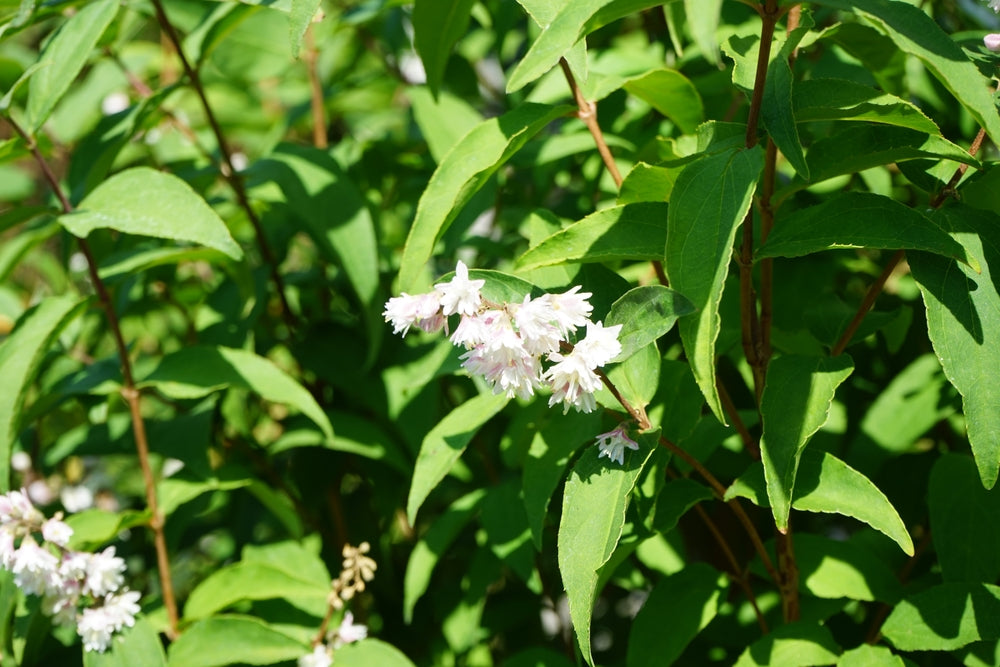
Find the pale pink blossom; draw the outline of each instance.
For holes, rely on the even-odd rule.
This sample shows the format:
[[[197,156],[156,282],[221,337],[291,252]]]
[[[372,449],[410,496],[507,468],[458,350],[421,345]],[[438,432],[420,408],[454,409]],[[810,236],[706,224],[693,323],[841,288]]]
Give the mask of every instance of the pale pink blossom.
[[[555,324],[556,318],[549,294],[532,300],[527,294],[522,303],[514,307],[514,320],[520,335],[528,352],[535,355],[542,355],[558,351],[560,342],[562,337],[560,328]]]
[[[391,298],[387,301],[383,315],[386,322],[391,322],[394,328],[393,334],[405,335],[412,325],[427,332],[432,333],[444,327],[446,320],[441,311],[441,295],[437,291],[413,296],[403,293],[398,297]]]
[[[1000,34],[992,33],[985,36],[983,41],[987,49],[993,52],[1000,52]],[[1000,4],[1000,0],[996,1]]]
[[[565,336],[573,332],[578,328],[586,324],[593,309],[588,300],[592,293],[579,293],[581,286],[576,286],[561,294],[549,294],[549,300],[552,307],[555,324]]]
[[[37,544],[32,537],[26,537],[21,543],[14,556],[11,570],[14,575],[15,584],[25,592],[29,594],[42,595],[52,587],[54,579],[57,575],[59,560],[51,552]]]
[[[465,315],[473,315],[478,309],[482,300],[480,290],[485,284],[485,280],[470,280],[468,276],[468,268],[463,262],[459,261],[456,266],[455,275],[448,283],[440,283],[435,285],[435,289],[441,293],[441,306],[444,315],[460,314]]]
[[[638,450],[639,446],[636,441],[628,437],[624,422],[611,431],[598,435],[596,439],[596,443],[599,448],[598,458],[605,456],[611,460],[616,462],[620,465],[624,465],[624,450],[626,447],[632,450]]]
[[[333,663],[333,659],[329,648],[324,644],[319,644],[314,648],[312,652],[298,658],[297,667],[330,667]]]
[[[355,624],[352,612],[348,611],[344,615],[342,622],[336,632],[336,638],[334,642],[334,648],[338,648],[343,645],[359,641],[367,637],[368,630],[366,626],[362,624]]]
[[[73,530],[64,522],[56,518],[51,518],[42,523],[41,530],[44,539],[61,547],[65,547],[73,534]]]
[[[586,361],[574,352],[568,355],[553,353],[548,359],[558,362],[543,374],[543,379],[547,381],[553,392],[548,403],[550,407],[562,401],[565,414],[571,405],[581,412],[592,412],[596,407],[596,400],[593,395],[601,386],[600,379]]]

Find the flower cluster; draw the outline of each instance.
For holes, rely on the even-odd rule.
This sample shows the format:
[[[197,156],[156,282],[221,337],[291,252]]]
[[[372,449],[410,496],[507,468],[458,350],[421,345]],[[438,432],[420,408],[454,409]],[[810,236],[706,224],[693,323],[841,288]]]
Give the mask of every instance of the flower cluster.
[[[540,387],[546,386],[552,391],[549,406],[562,402],[565,412],[571,406],[582,412],[592,412],[596,406],[594,394],[602,384],[596,370],[609,362],[621,352],[618,336],[622,325],[607,327],[588,319],[593,309],[588,300],[590,293],[581,293],[579,285],[561,294],[546,294],[534,299],[527,295],[519,302],[498,304],[487,301],[480,292],[486,281],[469,279],[468,268],[460,261],[450,282],[436,284],[431,292],[412,296],[404,293],[387,301],[383,316],[394,326],[394,333],[405,335],[412,326],[431,333],[447,328],[447,317],[458,314],[461,319],[449,340],[467,350],[461,357],[463,367],[470,373],[484,377],[495,392],[528,399]],[[585,336],[574,345],[569,344],[569,337],[585,326]]]
[[[366,555],[370,550],[369,542],[362,542],[357,548],[347,543],[342,550],[343,561],[340,575],[331,582],[331,589],[328,601],[331,612],[335,609],[343,609],[345,601],[351,600],[356,594],[365,590],[366,583],[372,580],[377,566],[374,560]],[[299,658],[297,667],[329,667],[333,662],[333,652],[343,645],[359,641],[367,637],[367,627],[362,624],[355,624],[352,612],[346,610],[339,626],[330,632],[326,630],[325,623],[314,643],[313,651]]]
[[[16,585],[26,593],[42,597],[42,608],[56,624],[74,626],[82,639],[85,650],[102,652],[109,646],[114,633],[133,625],[138,611],[139,593],[123,588],[125,564],[116,554],[113,546],[99,553],[74,551],[66,548],[73,531],[59,516],[46,519],[29,499],[25,490],[0,495],[0,566],[12,572]]]

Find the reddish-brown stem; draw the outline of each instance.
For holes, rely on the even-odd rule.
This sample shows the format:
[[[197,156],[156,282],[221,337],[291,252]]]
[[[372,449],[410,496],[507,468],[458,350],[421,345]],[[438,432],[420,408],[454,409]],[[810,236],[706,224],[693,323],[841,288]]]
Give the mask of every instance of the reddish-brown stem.
[[[772,353],[771,334],[773,319],[773,258],[763,258],[760,263],[760,313],[759,322],[760,338],[759,363],[765,371]],[[761,244],[766,241],[773,227],[774,213],[771,200],[775,189],[775,178],[777,166],[777,148],[770,136],[767,141],[761,191],[759,202],[761,230]],[[788,22],[791,23],[791,15]]]
[[[881,293],[888,279],[905,255],[904,250],[898,250],[893,255],[880,275],[867,291],[863,300],[847,328],[835,344],[831,350],[831,356],[836,356],[842,353],[853,337],[861,323],[873,306],[877,298]],[[946,185],[928,202],[932,208],[938,208],[951,196],[955,195],[955,188],[968,168],[967,164],[961,164]],[[975,156],[981,147],[985,137],[985,131],[981,127],[968,150],[970,155]]]
[[[792,622],[800,619],[800,607],[798,587],[799,572],[794,553],[791,525],[790,521],[785,533],[777,532],[776,537],[776,550],[779,570],[781,574],[781,579],[779,583],[779,589],[781,594],[783,617],[786,622]]]
[[[623,180],[604,137],[598,122],[596,105],[586,99],[577,83],[568,63],[565,58],[561,58],[559,62],[561,68],[571,89],[578,108],[577,116],[584,122],[594,139],[605,166],[619,189]]]
[[[85,239],[79,238],[78,245],[87,262],[88,272],[100,303],[105,312],[121,364],[123,383],[121,394],[128,404],[139,462],[144,482],[147,505],[151,515],[149,524],[153,534],[162,596],[168,622],[167,634],[172,639],[178,635],[178,611],[170,573],[170,564],[164,530],[164,518],[158,507],[155,479],[149,460],[148,440],[141,411],[140,394],[135,385],[131,362],[111,297],[98,272],[97,263]],[[14,130],[25,142],[53,192],[57,198],[64,213],[72,213],[73,207],[35,141],[13,119],[7,118],[8,122]]]
[[[647,430],[651,428],[651,423],[643,408],[635,408],[620,392],[614,384],[601,369],[597,368],[595,372],[615,398],[625,409],[628,413],[636,422],[640,430]]]
[[[318,51],[315,45],[315,38],[313,32],[313,25],[309,25],[305,33],[304,40],[304,51],[302,57],[307,69],[311,92],[310,101],[313,129],[313,143],[317,148],[326,149],[328,145],[328,139],[325,114],[323,87],[319,76],[317,64],[318,60]]]
[[[179,36],[166,14],[161,0],[151,0],[159,24],[171,43],[190,83],[200,101],[218,146],[223,163],[220,171],[232,189],[240,206],[244,211],[253,228],[261,256],[267,267],[282,307],[282,314],[289,328],[294,328],[296,320],[286,296],[284,282],[278,269],[277,260],[268,242],[258,215],[251,205],[242,180],[233,164],[231,152],[220,125],[208,100],[197,70],[193,68],[183,51]]]

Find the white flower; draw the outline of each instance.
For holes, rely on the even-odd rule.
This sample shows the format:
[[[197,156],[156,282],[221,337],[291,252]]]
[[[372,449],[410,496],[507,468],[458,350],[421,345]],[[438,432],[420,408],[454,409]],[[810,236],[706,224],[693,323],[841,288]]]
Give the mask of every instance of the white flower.
[[[141,611],[138,602],[140,596],[138,592],[126,590],[118,594],[112,594],[105,597],[103,608],[115,631],[119,631],[124,627],[133,627],[135,620],[135,616]]]
[[[527,353],[519,337],[511,329],[508,334],[504,335],[488,344],[480,344],[460,357],[462,364],[471,374],[483,376],[490,384],[495,394],[505,393],[510,397],[517,396],[528,398],[533,395],[535,387],[539,385],[540,363],[538,358]]]
[[[57,571],[59,563],[58,559],[49,551],[39,546],[30,536],[22,541],[14,556],[11,570],[14,574],[14,581],[24,592],[30,594],[41,595],[53,587],[54,580],[58,577]]]
[[[555,294],[549,295],[549,300],[552,307],[554,321],[565,337],[577,328],[587,323],[589,316],[593,309],[588,300],[592,293],[577,293],[581,286],[576,286],[561,294]]]
[[[300,657],[297,663],[298,667],[330,667],[334,661],[326,645],[320,644],[314,648],[313,652]]]
[[[0,528],[0,564],[5,569],[12,569],[16,553],[15,543],[14,545],[15,536],[13,531],[15,527],[3,524]]]
[[[123,574],[125,570],[125,564],[123,560],[115,555],[115,546],[110,546],[102,552],[91,554],[86,567],[86,577],[84,585],[84,593],[99,597],[115,592],[124,582]]]
[[[984,40],[984,44],[989,51],[996,52],[1000,52],[1000,34],[993,33],[985,35]],[[999,4],[1000,4],[1000,0],[994,0]]]
[[[460,260],[456,265],[455,276],[447,283],[436,284],[434,288],[442,293],[441,304],[444,315],[460,314],[471,315],[477,311],[482,301],[480,290],[485,284],[485,280],[469,280],[467,266]]]
[[[534,299],[530,299],[530,295],[526,295],[522,303],[514,307],[514,318],[519,334],[524,342],[525,349],[531,354],[540,355],[558,351],[561,338],[561,330],[553,323],[556,319],[552,302],[548,295]]]
[[[551,354],[548,359],[558,362],[543,374],[543,378],[551,386],[553,393],[549,401],[549,407],[561,401],[564,405],[564,413],[572,406],[583,412],[592,412],[596,407],[596,400],[592,394],[601,387],[601,381],[585,359],[574,352],[565,356],[558,353]]]
[[[502,310],[489,309],[476,314],[463,316],[450,339],[454,345],[469,348],[485,343],[505,329],[511,328],[509,316]]]
[[[334,648],[339,648],[340,646],[358,641],[367,637],[368,628],[362,624],[354,624],[354,618],[352,612],[348,611],[344,615],[342,622],[336,632],[336,638],[334,642]]]
[[[64,486],[60,492],[60,501],[67,512],[73,513],[88,509],[94,505],[94,493],[87,487],[80,484],[75,486]]]
[[[79,583],[75,580],[63,580],[64,589],[75,585],[76,593],[74,594],[67,591],[51,592],[43,597],[42,606],[44,613],[52,617],[53,623],[60,626],[75,627],[77,622],[76,614],[79,601]]]
[[[44,539],[61,547],[65,547],[74,531],[64,522],[56,518],[51,518],[42,523],[41,530]]]
[[[989,7],[995,11],[996,12],[1000,13],[1000,0],[990,0],[989,5]]]
[[[84,609],[78,621],[77,631],[82,640],[86,651],[104,652],[110,644],[115,629],[114,620],[104,607],[98,607]]]
[[[620,465],[624,465],[624,447],[634,450],[638,450],[639,446],[637,442],[628,437],[624,422],[610,432],[604,433],[597,436],[596,443],[600,449],[598,457],[606,456],[612,461],[616,462]]]
[[[40,523],[45,517],[35,508],[28,496],[26,490],[22,489],[21,491],[12,491],[7,494],[0,495],[0,522],[7,523],[11,522]]]
[[[605,365],[621,352],[621,345],[617,338],[622,326],[620,324],[605,328],[601,322],[594,323],[588,321],[586,337],[575,345],[574,353],[580,356],[587,362],[591,369]]]
[[[401,334],[405,336],[411,326],[415,326],[429,333],[440,330],[445,325],[445,319],[441,312],[441,295],[438,291],[413,296],[403,293],[398,297],[391,298],[387,301],[383,315],[386,322],[392,322],[394,329],[393,334]]]

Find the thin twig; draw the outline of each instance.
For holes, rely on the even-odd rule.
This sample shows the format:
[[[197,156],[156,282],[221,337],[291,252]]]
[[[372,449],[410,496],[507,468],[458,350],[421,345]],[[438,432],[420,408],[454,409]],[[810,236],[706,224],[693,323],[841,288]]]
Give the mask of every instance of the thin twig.
[[[618,188],[620,188],[623,180],[604,137],[598,122],[596,105],[585,98],[582,91],[577,83],[568,63],[565,58],[561,58],[559,62],[561,68],[571,89],[578,108],[577,116],[584,122],[594,139],[605,166],[612,177]]]
[[[128,404],[137,452],[144,483],[147,506],[151,515],[149,525],[153,533],[161,591],[168,622],[167,635],[171,640],[178,636],[178,611],[170,573],[170,564],[164,530],[164,518],[159,509],[154,475],[149,460],[148,440],[141,410],[140,393],[135,384],[131,361],[111,297],[98,272],[98,265],[85,238],[77,238],[78,244],[82,253],[86,258],[89,275],[107,319],[120,361],[123,380],[121,394]],[[68,214],[73,212],[73,207],[35,141],[11,118],[7,118],[8,123],[25,142],[53,192],[59,201],[63,212]]]
[[[326,125],[323,88],[318,71],[318,51],[315,45],[315,38],[313,32],[313,24],[309,24],[304,36],[304,50],[302,58],[306,66],[310,85],[310,103],[312,116],[313,134],[313,143],[317,148],[326,149],[328,145],[328,137]]]
[[[200,101],[217,143],[223,162],[221,173],[235,193],[238,202],[254,229],[257,242],[263,261],[267,266],[282,306],[282,314],[290,330],[296,326],[296,320],[286,296],[284,282],[278,269],[276,257],[267,239],[258,215],[250,203],[243,181],[233,164],[231,153],[220,125],[208,100],[197,70],[193,68],[183,51],[179,36],[167,16],[161,0],[152,0],[158,22],[172,44],[190,83]]]
[[[745,448],[754,460],[761,460],[761,454],[759,445],[747,428],[721,379],[717,375],[716,382],[717,388],[723,408],[737,432],[740,436]]]

